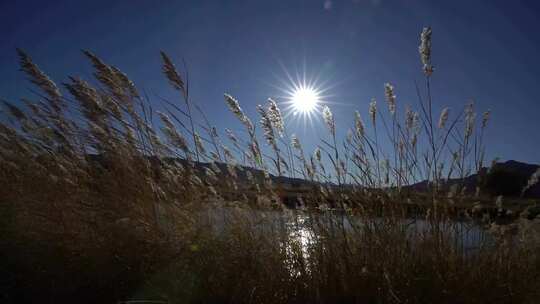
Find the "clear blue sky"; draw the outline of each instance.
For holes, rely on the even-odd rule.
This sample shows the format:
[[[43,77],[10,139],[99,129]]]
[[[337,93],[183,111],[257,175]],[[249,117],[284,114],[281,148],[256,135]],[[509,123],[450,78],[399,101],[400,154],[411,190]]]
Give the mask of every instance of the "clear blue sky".
[[[255,119],[255,104],[263,103],[267,97],[283,95],[276,87],[285,76],[284,68],[293,73],[305,64],[308,77],[318,75],[330,88],[328,95],[340,129],[346,130],[352,122],[352,111],[358,109],[366,116],[371,96],[383,101],[383,84],[388,81],[395,85],[399,109],[406,104],[416,105],[414,80],[422,81],[417,48],[421,27],[428,25],[433,27],[433,59],[436,70],[432,81],[437,110],[445,105],[456,111],[473,98],[479,111],[492,109],[493,119],[488,132],[489,156],[540,163],[540,104],[537,91],[540,78],[540,7],[537,1],[441,1],[340,0],[204,1],[20,1],[0,2],[0,96],[14,101],[28,94],[29,85],[18,70],[15,47],[23,48],[58,83],[65,81],[68,74],[91,78],[91,68],[80,53],[80,49],[88,49],[128,74],[140,88],[165,96],[174,96],[160,71],[159,50],[165,50],[178,63],[183,57],[189,65],[192,95],[219,129],[240,127],[223,103],[223,93],[228,92],[239,99],[244,109]],[[293,123],[291,127],[308,145],[317,142],[321,127],[303,128]]]

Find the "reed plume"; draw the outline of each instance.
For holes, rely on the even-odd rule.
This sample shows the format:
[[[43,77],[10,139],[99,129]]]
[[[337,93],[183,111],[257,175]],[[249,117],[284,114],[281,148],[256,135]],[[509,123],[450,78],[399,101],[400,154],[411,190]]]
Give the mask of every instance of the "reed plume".
[[[322,113],[323,119],[327,127],[332,134],[335,134],[335,121],[332,113],[329,107],[325,105],[324,104],[322,111]]]
[[[444,129],[449,116],[449,108],[444,108],[441,112],[439,119],[438,126],[439,129]]]
[[[30,81],[46,93],[48,97],[47,100],[49,104],[53,109],[57,113],[61,112],[64,107],[66,106],[62,98],[60,91],[54,82],[43,72],[40,69],[37,65],[33,63],[30,57],[21,49],[16,49],[19,57],[19,64],[23,72],[28,76]]]
[[[357,111],[355,111],[355,127],[356,133],[359,138],[364,138],[365,134],[365,127],[361,116],[359,112]]]
[[[377,107],[377,103],[375,99],[373,97],[369,105],[369,113],[371,120],[373,124],[374,126],[376,121]]]
[[[396,111],[396,97],[394,93],[394,88],[390,83],[386,83],[385,86],[385,94],[386,100],[388,104],[388,109],[392,116],[394,116]]]
[[[431,63],[431,49],[432,45],[431,40],[432,31],[431,27],[425,27],[422,31],[420,37],[420,42],[419,51],[424,72],[427,76],[431,76],[434,70],[434,69]]]
[[[269,98],[268,101],[269,105],[268,110],[268,116],[272,124],[273,128],[277,131],[280,136],[283,136],[285,130],[284,121],[280,110],[277,104],[273,99]]]

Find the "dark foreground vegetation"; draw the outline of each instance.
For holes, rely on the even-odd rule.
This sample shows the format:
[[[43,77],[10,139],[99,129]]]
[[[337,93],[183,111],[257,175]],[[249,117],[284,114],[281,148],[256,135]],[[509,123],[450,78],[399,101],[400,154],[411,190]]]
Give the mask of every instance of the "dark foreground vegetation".
[[[422,31],[420,51],[426,83],[418,88],[418,113],[408,106],[399,117],[393,86],[385,84],[385,99],[389,111],[381,111],[373,100],[367,113],[369,124],[365,125],[359,112],[346,139],[336,138],[336,124],[329,107],[321,110],[329,135],[312,154],[305,151],[298,138],[288,133],[276,102],[258,108],[262,132],[257,129],[232,96],[225,95],[226,103],[245,129],[245,137],[216,130],[205,117],[205,111],[192,102],[181,75],[163,52],[163,72],[179,95],[179,102],[145,97],[122,72],[88,52],[84,53],[96,70],[93,84],[73,76],[59,88],[20,50],[21,69],[38,90],[32,99],[24,99],[24,108],[4,100],[0,135],[0,303],[114,303],[131,299],[162,301],[168,303],[537,303],[540,289],[540,248],[535,230],[536,219],[531,215],[512,228],[497,227],[468,243],[468,235],[493,219],[475,222],[467,210],[458,220],[449,212],[454,205],[491,197],[479,188],[472,190],[460,183],[446,184],[449,179],[462,179],[483,167],[484,146],[482,140],[489,116],[487,112],[477,121],[472,103],[451,119],[447,108],[435,119],[431,91],[431,29]],[[297,176],[311,183],[296,210],[286,209],[282,203],[283,187],[269,176]],[[403,203],[422,200],[421,217],[410,218]],[[427,192],[418,194],[405,186],[427,179]],[[505,198],[500,196],[491,203],[504,211]],[[261,173],[255,176],[243,166],[258,168]],[[527,181],[526,188],[534,184],[537,174]],[[267,146],[258,141],[260,132]]]

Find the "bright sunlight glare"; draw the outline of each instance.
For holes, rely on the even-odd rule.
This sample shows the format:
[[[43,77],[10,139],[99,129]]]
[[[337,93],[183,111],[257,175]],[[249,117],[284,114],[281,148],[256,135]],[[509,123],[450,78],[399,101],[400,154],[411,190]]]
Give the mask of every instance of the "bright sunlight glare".
[[[305,114],[310,113],[315,110],[319,102],[320,97],[319,97],[317,92],[313,89],[308,87],[301,87],[294,91],[291,100],[292,104],[296,111],[300,112]]]
[[[305,131],[307,126],[311,127],[321,119],[320,113],[323,105],[329,103],[328,99],[331,96],[327,94],[329,89],[327,81],[320,81],[321,73],[316,73],[309,78],[307,75],[305,63],[301,71],[296,70],[292,75],[283,64],[282,67],[286,78],[277,78],[281,81],[281,86],[274,86],[284,94],[276,97],[281,100],[285,114],[284,117],[286,119],[290,117],[290,121],[298,126],[302,126]]]

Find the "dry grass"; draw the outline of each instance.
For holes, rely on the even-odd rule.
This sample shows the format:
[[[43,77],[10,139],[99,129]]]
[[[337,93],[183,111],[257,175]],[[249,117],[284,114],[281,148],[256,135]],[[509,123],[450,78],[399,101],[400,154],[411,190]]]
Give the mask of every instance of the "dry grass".
[[[452,217],[453,205],[472,199],[463,188],[445,186],[446,178],[466,176],[483,166],[484,145],[482,139],[489,114],[484,114],[478,129],[472,104],[452,119],[446,108],[435,121],[430,86],[433,69],[431,62],[431,29],[425,29],[421,36],[420,54],[426,79],[425,89],[418,88],[418,113],[407,107],[401,119],[394,86],[385,84],[385,94],[389,112],[384,114],[373,100],[367,113],[371,124],[365,124],[359,112],[346,139],[336,138],[336,123],[329,107],[322,113],[329,133],[313,153],[306,152],[298,137],[288,135],[278,105],[270,99],[268,107],[258,106],[266,148],[260,145],[257,129],[232,96],[225,94],[226,103],[248,132],[244,139],[227,130],[229,146],[207,119],[203,110],[191,101],[186,84],[168,56],[161,52],[164,73],[183,102],[161,100],[161,112],[153,110],[156,103],[141,95],[126,75],[89,52],[84,52],[95,68],[95,84],[71,76],[62,90],[19,49],[22,70],[40,91],[34,100],[24,100],[24,109],[4,100],[5,115],[0,127],[1,259],[4,264],[0,281],[2,302],[71,302],[106,303],[133,298],[166,300],[172,303],[534,303],[538,294],[540,267],[537,246],[522,238],[488,237],[471,248],[464,241],[477,227],[469,217],[459,222]],[[324,184],[311,184],[309,195],[304,195],[301,211],[286,210],[279,201],[284,187],[272,180],[270,174],[299,177]],[[413,201],[425,206],[421,218],[411,219],[403,202]],[[406,186],[423,179],[430,180],[428,195],[411,192]],[[253,172],[244,165],[262,170]]]

